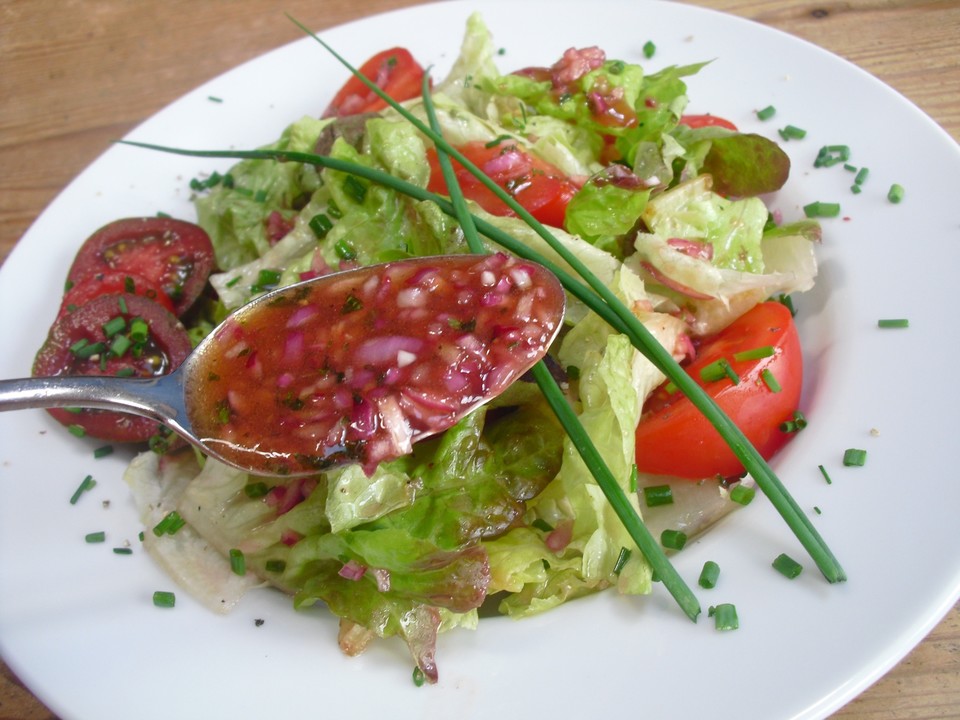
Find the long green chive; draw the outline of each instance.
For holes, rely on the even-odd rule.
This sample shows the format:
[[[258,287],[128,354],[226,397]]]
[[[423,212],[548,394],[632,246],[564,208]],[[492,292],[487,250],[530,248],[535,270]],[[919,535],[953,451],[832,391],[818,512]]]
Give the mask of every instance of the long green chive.
[[[734,502],[744,506],[748,505],[755,498],[755,490],[753,487],[741,484],[738,484],[731,489],[729,497]]]
[[[769,368],[764,368],[760,374],[762,380],[769,390],[774,393],[778,393],[781,392],[782,388],[775,376]]]
[[[153,594],[153,602],[154,606],[162,608],[174,608],[176,600],[174,592],[164,591],[155,591]]]
[[[232,572],[239,576],[244,576],[246,573],[246,563],[244,554],[241,550],[234,548],[229,550],[229,558]]]
[[[664,548],[678,551],[683,549],[687,540],[687,535],[683,531],[670,529],[662,530],[661,537],[661,543]]]
[[[70,504],[75,505],[83,494],[89,491],[96,486],[96,481],[92,475],[87,475],[81,482],[73,494],[70,499]]]
[[[905,193],[904,188],[899,184],[894,183],[890,188],[887,195],[889,202],[896,204],[900,203],[904,199]]]
[[[789,579],[793,579],[800,575],[802,571],[802,565],[786,554],[782,553],[776,557],[772,563],[772,567]]]
[[[541,391],[586,465],[590,470],[615,512],[655,572],[666,579],[664,585],[690,619],[696,621],[701,611],[699,603],[689,588],[673,567],[645,525],[574,413],[561,389],[543,362],[539,361],[533,368],[533,375]],[[438,145],[438,161],[453,204],[455,215],[459,220],[470,249],[474,252],[485,252],[477,233],[475,219],[469,211],[446,148]],[[432,130],[442,139],[429,90],[429,73],[424,73],[422,92],[425,108]]]
[[[103,531],[98,531],[96,532],[92,532],[85,535],[85,542],[93,544],[94,543],[101,543],[105,542],[106,537],[106,533]]]
[[[722,631],[736,630],[739,626],[739,621],[735,605],[731,603],[723,603],[709,608],[708,614],[714,618],[716,629]]]
[[[708,559],[704,564],[698,579],[699,586],[706,589],[713,589],[716,585],[720,572],[720,566],[714,561]]]
[[[643,492],[645,502],[648,507],[654,507],[673,504],[674,500],[671,486],[668,484],[644,487]]]
[[[854,448],[850,448],[845,451],[843,457],[843,465],[858,467],[865,465],[866,457],[866,450]]]
[[[812,523],[769,466],[741,431],[698,384],[682,370],[668,351],[659,344],[649,331],[586,266],[527,211],[460,153],[355,69],[312,31],[291,18],[302,30],[313,38],[393,108],[453,157],[503,200],[589,285],[590,290],[565,270],[493,225],[474,217],[478,230],[491,240],[521,257],[542,264],[555,274],[567,290],[600,316],[616,330],[626,335],[639,351],[676,384],[719,432],[800,541],[830,583],[846,580],[845,572]],[[195,157],[250,159],[270,159],[315,165],[353,174],[394,189],[414,199],[432,201],[445,213],[455,216],[457,211],[446,199],[384,172],[354,163],[311,153],[270,150],[234,151],[186,150],[145,143],[120,141],[131,146]]]
[[[769,105],[764,108],[755,112],[758,119],[765,121],[771,118],[775,115],[776,111],[775,107],[773,105]]]
[[[909,327],[909,319],[879,319],[877,325],[881,328],[905,328]]]

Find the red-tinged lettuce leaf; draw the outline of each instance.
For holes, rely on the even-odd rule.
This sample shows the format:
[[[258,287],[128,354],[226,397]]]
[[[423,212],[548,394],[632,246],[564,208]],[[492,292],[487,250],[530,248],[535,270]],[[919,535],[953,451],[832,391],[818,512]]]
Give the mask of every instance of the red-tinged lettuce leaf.
[[[786,153],[774,142],[758,134],[730,134],[713,138],[711,147],[704,160],[701,171],[712,175],[714,191],[726,197],[751,197],[776,191],[784,185],[789,176],[790,160]]]

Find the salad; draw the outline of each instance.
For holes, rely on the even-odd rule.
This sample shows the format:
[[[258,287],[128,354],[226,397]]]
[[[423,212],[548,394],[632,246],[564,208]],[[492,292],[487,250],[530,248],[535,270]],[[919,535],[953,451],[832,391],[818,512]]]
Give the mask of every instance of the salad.
[[[370,469],[353,464],[292,481],[250,475],[151,435],[154,449],[138,455],[125,474],[149,529],[143,543],[168,572],[212,609],[229,610],[249,589],[266,583],[291,594],[297,609],[322,603],[340,618],[340,648],[355,655],[376,638],[402,637],[423,677],[437,681],[435,654],[440,632],[477,626],[483,610],[524,618],[601,589],[636,595],[651,593],[653,574],[534,383],[521,381],[440,436],[416,444],[408,455]],[[803,364],[789,308],[775,299],[812,287],[819,226],[810,221],[782,224],[761,199],[785,183],[790,164],[775,143],[710,116],[685,116],[685,79],[705,66],[670,67],[649,75],[640,65],[606,57],[600,48],[572,49],[546,67],[498,70],[496,46],[480,15],[470,18],[459,57],[448,76],[432,84],[431,96],[442,135],[542,223],[641,320],[648,330],[733,417],[765,457],[778,452],[795,427]],[[195,182],[197,221],[210,244],[179,278],[207,277],[199,257],[213,258],[208,290],[182,300],[184,282],[173,282],[171,308],[194,343],[212,330],[227,313],[272,288],[338,270],[418,256],[466,253],[470,249],[461,226],[436,205],[316,164],[250,159]],[[570,295],[564,328],[550,352],[550,365],[581,423],[651,531],[694,535],[737,506],[730,490],[751,483],[733,454],[662,373],[582,301]],[[437,194],[449,194],[434,145],[402,116],[350,81],[321,116],[296,119],[270,149],[324,155],[382,171]],[[569,265],[529,225],[460,166],[454,171],[474,215],[565,268]],[[390,48],[360,69],[417,117],[428,117],[420,92],[423,71],[408,52]],[[160,290],[135,285],[136,294],[169,298],[159,277]],[[65,312],[71,318],[97,300],[86,300]],[[656,492],[671,501],[649,507]]]

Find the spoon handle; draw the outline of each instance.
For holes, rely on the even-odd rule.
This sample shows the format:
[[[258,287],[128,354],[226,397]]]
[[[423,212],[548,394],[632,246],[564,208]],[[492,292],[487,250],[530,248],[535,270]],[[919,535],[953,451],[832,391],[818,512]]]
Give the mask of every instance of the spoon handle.
[[[181,379],[179,372],[154,378],[120,378],[109,376],[70,376],[40,377],[0,380],[0,411],[7,411],[36,408],[76,407],[91,408],[128,412],[168,422],[183,423],[185,416]]]

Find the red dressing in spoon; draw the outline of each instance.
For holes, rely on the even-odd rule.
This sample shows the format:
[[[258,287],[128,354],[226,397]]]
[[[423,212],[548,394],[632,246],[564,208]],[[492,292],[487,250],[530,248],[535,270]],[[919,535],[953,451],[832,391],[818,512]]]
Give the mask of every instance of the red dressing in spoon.
[[[298,475],[313,473],[341,463],[359,462],[369,474],[380,463],[409,453],[414,442],[449,428],[470,411],[499,394],[544,356],[560,327],[564,310],[564,293],[555,276],[540,265],[501,254],[418,258],[348,271],[280,290],[257,299],[216,328],[212,341],[201,344],[187,392],[190,419],[197,435],[226,461],[267,474]]]

